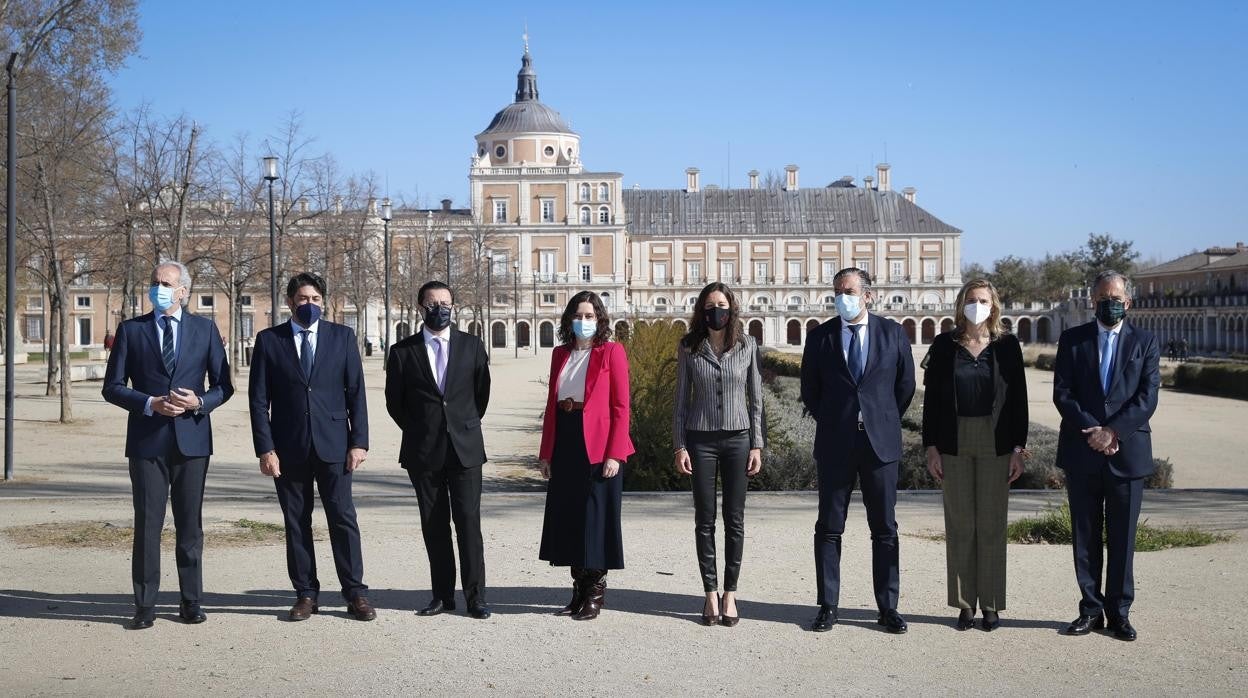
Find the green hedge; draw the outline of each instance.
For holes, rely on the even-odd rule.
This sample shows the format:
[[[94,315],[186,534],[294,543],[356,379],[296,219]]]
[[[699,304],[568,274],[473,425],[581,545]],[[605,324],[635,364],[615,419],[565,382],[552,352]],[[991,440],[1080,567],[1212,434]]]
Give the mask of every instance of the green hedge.
[[[776,376],[800,378],[802,356],[795,354],[784,353],[772,350],[765,352],[761,355],[761,363],[763,370]]]
[[[1174,377],[1174,385],[1177,389],[1238,399],[1248,400],[1248,365],[1234,364],[1198,364],[1186,363],[1177,367]]]

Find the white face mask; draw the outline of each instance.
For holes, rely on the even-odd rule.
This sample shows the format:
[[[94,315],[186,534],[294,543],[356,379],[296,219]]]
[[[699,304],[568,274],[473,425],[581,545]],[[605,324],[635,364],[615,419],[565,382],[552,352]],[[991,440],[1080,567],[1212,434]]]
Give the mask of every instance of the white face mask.
[[[992,310],[991,305],[974,302],[965,305],[963,309],[964,317],[973,325],[978,325],[983,323],[990,317]]]

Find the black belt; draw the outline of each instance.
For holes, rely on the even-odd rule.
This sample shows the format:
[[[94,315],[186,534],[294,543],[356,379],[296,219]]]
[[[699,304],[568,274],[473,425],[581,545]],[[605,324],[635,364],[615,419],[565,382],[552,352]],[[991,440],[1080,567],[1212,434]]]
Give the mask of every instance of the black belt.
[[[559,408],[566,412],[570,412],[584,409],[584,403],[575,401],[569,397],[556,403]]]

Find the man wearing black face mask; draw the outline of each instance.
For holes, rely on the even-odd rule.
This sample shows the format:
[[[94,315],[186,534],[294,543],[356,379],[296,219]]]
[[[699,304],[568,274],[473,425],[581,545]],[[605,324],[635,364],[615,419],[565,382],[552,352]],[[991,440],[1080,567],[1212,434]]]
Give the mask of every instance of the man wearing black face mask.
[[[455,608],[454,594],[456,570],[450,527],[453,519],[456,530],[464,595],[469,615],[482,620],[492,615],[485,601],[485,570],[480,518],[482,466],[486,460],[481,425],[489,399],[490,375],[485,349],[478,337],[458,331],[452,324],[453,298],[450,288],[436,280],[422,285],[417,296],[423,309],[424,329],[393,346],[387,362],[386,403],[388,412],[403,432],[399,461],[407,471],[416,493],[420,512],[422,533],[430,565],[432,600],[417,614],[430,617]]]
[[[303,272],[289,280],[286,300],[293,316],[291,320],[260,332],[255,339],[249,386],[250,410],[254,444],[262,474],[273,477],[285,522],[288,572],[298,599],[288,614],[291,621],[305,620],[318,611],[319,584],[311,525],[314,482],[325,509],[335,565],[349,614],[357,620],[372,621],[376,613],[366,597],[359,530],[351,490],[353,472],[364,463],[368,447],[367,409],[361,359],[353,329],[321,319],[325,282],[320,276]]]
[[[1062,417],[1056,464],[1064,470],[1071,512],[1075,571],[1081,595],[1078,617],[1066,628],[1066,635],[1083,635],[1107,625],[1116,638],[1130,642],[1138,636],[1128,617],[1134,597],[1132,561],[1144,479],[1154,471],[1149,419],[1156,409],[1160,382],[1160,350],[1155,336],[1125,321],[1131,302],[1126,278],[1118,272],[1104,271],[1097,276],[1093,286],[1096,320],[1064,331],[1060,338],[1054,373],[1054,401]],[[1102,528],[1108,555],[1102,593]]]

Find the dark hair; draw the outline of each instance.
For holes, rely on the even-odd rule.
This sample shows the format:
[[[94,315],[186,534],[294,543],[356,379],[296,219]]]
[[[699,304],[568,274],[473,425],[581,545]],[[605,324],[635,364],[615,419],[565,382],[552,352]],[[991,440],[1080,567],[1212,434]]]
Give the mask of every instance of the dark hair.
[[[573,330],[573,316],[576,312],[580,303],[587,302],[593,306],[597,319],[598,329],[591,343],[596,346],[607,341],[611,335],[610,321],[603,303],[598,295],[591,291],[581,291],[574,295],[569,301],[561,317],[558,333],[559,340],[563,343],[569,345],[574,343],[577,337]]]
[[[312,272],[301,272],[292,277],[288,282],[286,292],[287,299],[293,299],[297,291],[304,286],[313,286],[323,298],[326,294],[326,284],[324,278]]]
[[[861,290],[864,295],[871,290],[872,284],[872,279],[870,274],[865,270],[855,267],[847,267],[837,272],[833,278],[833,284],[846,276],[855,274],[859,277]]]
[[[423,306],[425,295],[428,291],[437,290],[447,290],[451,295],[453,304],[454,302],[454,292],[448,285],[443,282],[436,280],[431,280],[422,285],[418,291],[417,298],[417,303]]]
[[[709,335],[710,330],[706,325],[704,318],[704,307],[710,294],[718,291],[724,294],[728,301],[730,313],[728,323],[725,327],[724,345],[725,349],[733,347],[740,339],[739,314],[739,306],[735,296],[727,285],[717,281],[707,284],[701,291],[693,308],[689,331],[681,341],[687,349],[696,350]]]

